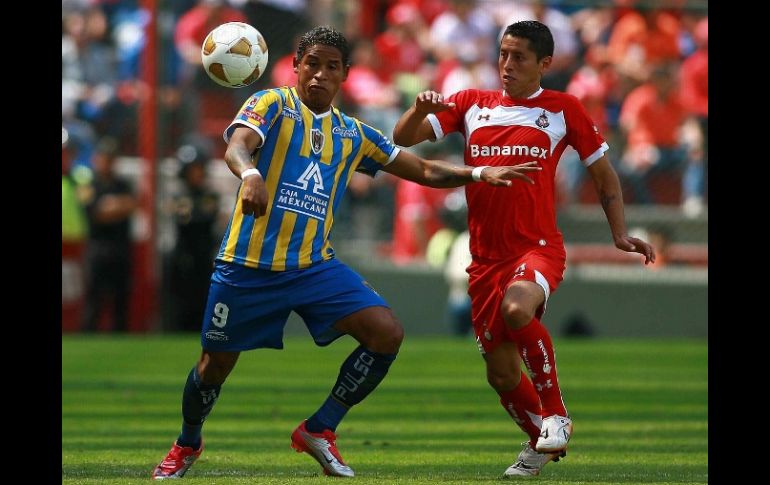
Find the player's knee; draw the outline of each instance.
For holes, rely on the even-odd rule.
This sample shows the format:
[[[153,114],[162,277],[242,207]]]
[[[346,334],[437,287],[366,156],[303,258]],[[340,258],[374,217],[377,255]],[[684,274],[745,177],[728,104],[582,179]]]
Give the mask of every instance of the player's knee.
[[[492,388],[499,392],[505,392],[513,389],[518,385],[522,375],[519,373],[505,371],[501,372],[495,369],[487,369],[487,381]]]
[[[501,309],[502,316],[507,325],[514,329],[518,329],[523,327],[533,319],[535,313],[530,309],[516,301],[511,301],[509,302],[503,302]]]
[[[210,358],[202,358],[198,365],[197,369],[202,383],[209,385],[220,385],[224,383],[227,377],[235,365],[235,360],[228,358],[208,357]]]
[[[403,340],[404,336],[403,328],[396,318],[389,318],[378,323],[377,327],[378,329],[371,345],[369,346],[370,350],[381,353],[392,354],[397,353]]]

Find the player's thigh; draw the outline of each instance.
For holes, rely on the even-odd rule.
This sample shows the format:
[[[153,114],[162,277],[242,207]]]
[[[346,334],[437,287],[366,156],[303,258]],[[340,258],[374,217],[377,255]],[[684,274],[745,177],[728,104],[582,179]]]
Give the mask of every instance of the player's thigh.
[[[503,292],[504,296],[502,305],[518,305],[527,312],[539,317],[544,313],[549,297],[556,289],[562,280],[565,267],[565,259],[559,254],[551,254],[537,251],[533,251],[516,260],[509,275],[505,280]]]
[[[291,295],[284,290],[272,288],[268,286],[260,288],[234,286],[212,280],[203,317],[201,336],[201,344],[204,349],[211,352],[235,352],[257,348],[268,348],[283,349],[283,330],[291,309]]]
[[[318,345],[326,345],[348,332],[359,340],[369,341],[374,336],[380,336],[400,331],[400,326],[383,298],[367,283],[363,277],[344,264],[335,259],[321,264],[317,270],[308,274],[296,292],[300,301],[294,309],[303,319],[309,331]]]

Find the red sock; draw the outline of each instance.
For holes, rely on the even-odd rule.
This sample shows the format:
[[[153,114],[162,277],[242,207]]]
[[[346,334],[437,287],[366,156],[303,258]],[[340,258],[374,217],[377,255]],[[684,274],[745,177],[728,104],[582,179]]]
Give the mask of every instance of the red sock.
[[[540,433],[542,424],[540,399],[538,396],[532,383],[522,370],[521,376],[521,380],[518,386],[512,390],[500,393],[500,402],[519,427],[527,434],[530,439],[530,445],[534,448]]]
[[[549,333],[537,318],[533,318],[531,322],[519,330],[514,331],[514,338],[518,346],[519,352],[529,372],[533,384],[542,404],[542,416],[546,417],[556,414],[563,416],[568,416],[561,394],[558,382],[554,349]]]

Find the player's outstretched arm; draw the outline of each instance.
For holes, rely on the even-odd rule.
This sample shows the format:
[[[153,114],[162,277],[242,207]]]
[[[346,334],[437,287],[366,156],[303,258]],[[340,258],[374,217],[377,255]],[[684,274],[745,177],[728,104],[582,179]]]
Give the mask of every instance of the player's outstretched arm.
[[[384,167],[383,170],[404,179],[412,181],[422,185],[438,188],[447,188],[458,187],[474,181],[473,174],[474,167],[463,165],[457,165],[441,160],[425,160],[402,149],[393,161]],[[525,173],[543,170],[536,161],[532,161],[512,166],[488,167],[475,167],[479,180],[494,186],[510,186],[513,179],[518,179],[534,185],[533,181]]]
[[[415,104],[406,111],[401,117],[394,128],[393,135],[393,142],[402,146],[412,146],[426,140],[435,140],[435,135],[432,127],[426,117],[430,113],[436,113],[456,107],[454,102],[445,103],[442,94],[430,90],[419,93],[416,97]]]
[[[262,145],[262,138],[252,129],[245,127],[236,127],[230,139],[225,155],[225,160],[232,173],[243,180],[241,192],[241,210],[244,215],[253,214],[255,218],[266,214],[267,204],[267,191],[262,174],[256,169],[252,160],[252,153]]]
[[[655,252],[653,247],[643,239],[627,236],[624,214],[624,206],[621,186],[617,175],[606,156],[603,156],[588,167],[595,188],[609,224],[615,246],[623,251],[640,253],[645,256],[645,264],[655,263]]]

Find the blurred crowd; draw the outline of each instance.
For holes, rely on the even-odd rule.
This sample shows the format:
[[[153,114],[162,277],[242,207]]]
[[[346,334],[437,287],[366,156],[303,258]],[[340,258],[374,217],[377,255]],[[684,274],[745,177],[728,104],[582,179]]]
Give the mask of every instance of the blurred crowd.
[[[155,13],[157,80],[145,79],[141,70],[152,14],[140,0],[62,0],[62,125],[68,136],[67,172],[80,184],[90,181],[101,140],[112,140],[117,156],[132,157],[142,154],[138,127],[143,123],[140,106],[149,97],[154,81],[157,119],[156,148],[159,157],[176,159],[180,173],[188,162],[179,156],[181,148],[192,146],[199,158],[214,159],[222,157],[225,145],[220,136],[242,102],[255,90],[296,82],[291,63],[299,35],[314,25],[329,24],[344,31],[353,45],[352,67],[336,104],[389,135],[400,114],[412,104],[418,91],[430,88],[448,95],[466,88],[500,89],[496,57],[500,36],[507,25],[519,20],[536,19],[551,27],[555,40],[554,60],[542,83],[544,88],[566,91],[580,99],[610,145],[610,157],[620,175],[627,204],[663,204],[679,207],[686,217],[698,217],[706,211],[708,186],[708,13],[706,0],[264,0],[160,0]],[[456,191],[434,191],[382,174],[373,179],[356,174],[350,188],[352,195],[341,209],[337,238],[359,237],[387,241],[383,250],[398,264],[426,260],[430,240],[439,230],[448,228],[447,213],[460,208]],[[254,85],[243,89],[224,89],[208,79],[201,66],[200,47],[208,31],[227,21],[246,21],[261,31],[269,45],[269,69]],[[559,165],[560,204],[597,203],[576,152],[567,151]],[[428,145],[417,147],[423,155],[462,163],[463,140],[456,136],[438,147]]]

